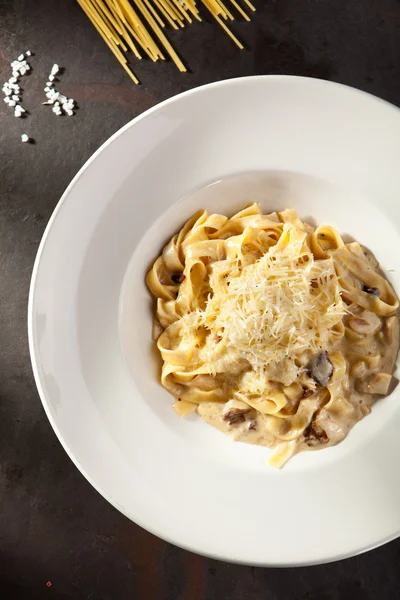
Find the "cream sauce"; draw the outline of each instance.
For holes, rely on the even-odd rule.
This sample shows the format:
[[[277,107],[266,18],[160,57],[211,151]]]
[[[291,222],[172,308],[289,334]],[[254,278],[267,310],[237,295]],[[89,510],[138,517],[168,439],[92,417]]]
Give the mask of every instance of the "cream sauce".
[[[391,377],[386,377],[382,387],[380,380],[381,374],[392,375],[399,348],[399,322],[397,314],[379,319],[378,328],[370,312],[354,306],[351,313],[343,319],[349,333],[328,349],[329,354],[340,351],[346,360],[346,373],[340,382],[342,400],[337,407],[329,407],[329,397],[321,393],[321,389],[317,386],[314,395],[300,399],[299,404],[310,401],[314,404],[312,420],[299,439],[296,451],[313,450],[337,444],[345,438],[352,427],[365,416],[371,412],[371,406],[380,394],[386,395]],[[218,429],[236,441],[265,446],[272,448],[277,446],[282,440],[275,437],[270,431],[267,416],[254,409],[248,410],[243,419],[230,421],[224,418],[228,411],[234,409],[243,410],[243,403],[232,400],[227,403],[213,402],[206,402],[199,405],[197,412],[207,423]],[[374,321],[371,335],[351,330],[350,323],[356,328],[361,324],[357,321]],[[288,423],[282,418],[282,435]],[[290,403],[288,409],[290,413]]]

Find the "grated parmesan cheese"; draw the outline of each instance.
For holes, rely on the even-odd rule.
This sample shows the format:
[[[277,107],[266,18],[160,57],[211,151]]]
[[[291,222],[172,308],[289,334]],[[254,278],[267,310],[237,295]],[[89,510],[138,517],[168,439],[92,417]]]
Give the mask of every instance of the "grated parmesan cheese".
[[[283,248],[272,247],[265,255],[251,264],[242,266],[239,260],[232,261],[228,270],[226,260],[214,262],[211,267],[210,284],[211,291],[205,309],[195,311],[195,322],[187,323],[188,329],[203,327],[209,331],[203,351],[205,360],[209,363],[213,372],[218,372],[217,362],[221,358],[219,348],[234,349],[235,355],[248,362],[259,378],[267,375],[277,380],[276,371],[287,371],[292,381],[303,368],[297,360],[306,352],[315,353],[327,347],[331,337],[333,327],[343,319],[344,307],[340,294],[340,289],[332,259],[315,261],[310,250],[289,243]],[[286,225],[287,230],[295,227]]]

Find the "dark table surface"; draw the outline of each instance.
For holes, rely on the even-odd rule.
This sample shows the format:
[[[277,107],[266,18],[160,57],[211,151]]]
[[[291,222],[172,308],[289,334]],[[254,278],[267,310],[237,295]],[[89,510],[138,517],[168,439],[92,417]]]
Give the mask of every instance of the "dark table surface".
[[[201,84],[230,77],[257,74],[282,73],[320,77],[358,87],[400,106],[400,0],[254,0],[258,10],[251,24],[238,23],[233,27],[249,49],[240,53],[218,27],[209,20],[169,36],[193,71],[180,75],[171,63],[155,65],[144,61],[135,69],[143,84],[134,87],[74,0],[0,0],[0,82],[9,79],[9,63],[27,48],[36,53],[31,62],[34,71],[25,81],[24,104],[31,114],[25,119],[16,119],[1,100],[0,105],[0,579],[0,598],[6,600],[56,599],[137,600],[363,600],[400,598],[400,539],[367,554],[331,565],[296,569],[262,569],[221,563],[191,554],[166,543],[139,528],[113,509],[87,482],[65,454],[45,416],[33,381],[27,344],[26,314],[29,282],[36,251],[48,219],[67,184],[92,153],[113,133],[141,112],[168,97]],[[66,68],[59,88],[80,103],[76,117],[58,118],[42,105],[45,79],[54,61]],[[20,143],[22,131],[36,139],[35,145]]]

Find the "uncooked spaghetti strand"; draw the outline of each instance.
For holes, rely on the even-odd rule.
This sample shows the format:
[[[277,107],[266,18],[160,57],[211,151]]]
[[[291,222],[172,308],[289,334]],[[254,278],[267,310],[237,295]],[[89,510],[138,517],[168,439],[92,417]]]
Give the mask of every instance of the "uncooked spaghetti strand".
[[[153,0],[154,3],[157,7],[161,13],[169,23],[173,29],[178,30],[178,26],[177,25],[171,17],[163,4],[157,0]],[[146,4],[146,0],[142,0],[145,2]]]
[[[130,3],[123,0],[117,0],[121,5],[121,6],[133,28],[135,22],[134,18],[137,20],[138,24],[136,27],[137,33],[149,50],[154,56],[156,61],[160,58],[164,61],[164,57],[159,48],[153,37],[153,31],[151,35],[147,28],[147,27],[133,8]]]
[[[81,5],[82,7],[82,1],[85,8],[86,14],[90,15],[91,19],[103,33],[107,38],[113,40],[114,44],[118,45],[119,39],[117,35],[113,32],[111,28],[103,17],[103,20],[95,7],[90,0],[82,0]]]
[[[106,0],[109,5],[111,3],[116,14],[118,14],[119,17],[122,22],[126,24],[127,22],[127,20],[121,8],[118,3],[118,0]]]
[[[228,18],[232,21],[234,20],[234,18],[232,14],[221,0],[215,0],[217,3],[221,8]]]
[[[230,0],[230,1],[232,4],[241,15],[247,22],[250,22],[250,18],[249,17],[245,12],[239,5],[236,1],[237,0]]]
[[[159,3],[162,4],[165,9],[173,20],[175,22],[177,22],[180,27],[184,27],[185,23],[182,15],[175,7],[170,0],[158,0]]]
[[[180,7],[180,9],[176,6],[172,0],[162,0],[168,8],[172,15],[173,14],[174,14],[176,19],[183,22],[184,26],[185,24],[185,18],[184,13],[185,11],[183,7]],[[178,6],[180,6],[179,4],[178,2]]]
[[[120,45],[124,50],[128,50],[127,49],[124,43],[120,38],[120,34],[108,17],[104,12],[98,0],[84,0],[86,4],[89,11],[107,37],[112,40],[116,45]]]
[[[126,26],[128,30],[131,35],[137,42],[142,48],[153,62],[157,62],[157,61],[160,57],[163,61],[164,59],[162,54],[158,49],[158,54],[154,54],[150,48],[148,46],[144,40],[138,36],[128,22]]]
[[[130,69],[126,63],[121,63],[124,69],[128,74],[135,84],[139,84],[140,83],[136,76],[134,74]]]
[[[148,48],[147,39],[145,40],[139,35],[137,31],[132,27],[130,23],[126,18],[121,8],[118,4],[118,0],[106,0],[110,3],[112,3],[116,16],[127,31],[130,35],[144,51],[154,63],[158,60],[158,56],[154,54],[150,48]],[[162,55],[159,57],[162,58]]]
[[[243,0],[249,7],[253,12],[257,10],[256,9],[252,3],[251,4],[250,0]]]
[[[216,0],[202,0],[203,3],[208,9],[212,14],[213,16],[218,15],[222,16],[225,20],[227,19],[227,15],[223,12],[222,8],[219,3],[218,4]]]
[[[173,3],[177,10],[178,11],[180,11],[184,18],[190,23],[192,23],[193,22],[191,17],[189,13],[178,1],[179,0],[171,0],[171,3]]]
[[[175,63],[178,69],[182,72],[186,72],[186,68],[168,40],[165,36],[152,17],[146,9],[141,0],[135,0],[135,3],[146,19],[156,35],[159,39],[170,56]],[[128,8],[129,4],[127,0],[120,0],[123,6]]]
[[[211,8],[209,8],[209,0],[202,0],[203,3],[210,11],[212,15],[219,24],[230,37],[239,48],[242,49],[244,48],[242,44],[241,43],[220,18]]]
[[[134,54],[138,59],[142,59],[142,57],[133,41],[131,36],[128,30],[123,22],[120,17],[118,12],[116,10],[112,0],[105,0],[113,14],[116,21],[119,25],[123,33],[122,35]],[[137,42],[141,46],[140,41],[135,38]]]
[[[151,35],[137,13],[129,3],[124,3],[123,0],[114,0],[114,4],[118,4],[126,20],[126,23],[130,25],[130,31],[136,31],[138,39],[140,39],[143,46],[147,47],[156,60],[160,53],[158,48]]]
[[[144,0],[145,3],[148,8],[161,27],[165,27],[165,24],[157,12],[151,4],[152,3],[148,0]]]
[[[115,0],[105,0],[108,4],[114,15],[117,20],[124,29],[126,33],[125,38],[127,42],[131,47],[136,56],[140,59],[142,58],[137,49],[131,38],[136,42],[149,57],[153,62],[156,62],[158,57],[153,54],[147,47],[147,44],[143,42],[142,38],[140,38],[134,29],[133,29]]]
[[[184,0],[185,10],[186,10],[192,14],[198,21],[202,20],[198,9],[194,0]]]
[[[222,20],[216,15],[215,14],[215,18],[220,25],[225,31],[237,46],[243,51],[244,47],[242,44],[230,30]]]
[[[127,23],[126,26],[131,35],[137,42],[142,48],[153,62],[157,62],[159,58],[164,60],[164,57],[158,47],[154,44],[155,48],[155,53],[153,46],[149,48],[148,38],[144,38],[142,34],[142,29],[141,27],[137,34],[129,23]]]
[[[96,22],[92,17],[89,10],[87,10],[87,6],[83,0],[77,0],[81,7],[84,11],[95,27],[98,32],[109,47],[127,73],[135,84],[139,84],[139,81],[134,74],[129,68],[126,63],[126,60],[119,49],[112,43],[103,32]]]
[[[162,2],[168,9],[171,15],[173,15],[174,20],[181,22],[182,22],[182,28],[184,25],[184,17],[185,19],[183,12],[177,8],[175,4],[170,0],[162,0]],[[180,6],[179,4],[178,2],[178,6]]]
[[[119,6],[120,9],[126,20],[126,26],[131,34],[138,42],[146,52],[152,61],[156,62],[159,58],[164,60],[164,56],[155,42],[152,36],[147,29],[146,25],[142,21],[137,13],[132,6],[129,6],[130,10],[124,12],[123,7]],[[113,0],[117,4],[121,5],[121,0]]]
[[[107,5],[103,0],[93,0],[104,14],[106,17],[111,23],[119,35],[123,37],[124,33],[118,22],[116,20],[114,16]]]
[[[186,22],[192,23],[194,19],[201,21],[201,16],[194,0],[77,0],[80,6],[118,60],[134,82],[139,83],[136,77],[127,65],[127,60],[120,50],[125,52],[130,49],[138,59],[142,58],[138,48],[142,49],[152,61],[165,60],[161,47],[167,52],[179,70],[184,73],[187,69],[161,29],[168,23],[175,30],[184,27]],[[235,9],[245,21],[250,21],[250,17],[240,5],[238,0],[201,0],[202,3],[225,32],[239,48],[243,50],[243,45],[227,26],[226,20],[234,21],[234,16],[228,6]],[[256,10],[251,0],[243,0],[244,4],[252,11]]]
[[[127,65],[127,59],[123,56],[121,52],[116,45],[113,39],[108,39],[104,31],[100,28],[95,20],[93,20],[93,15],[89,9],[86,13],[92,21],[99,33],[110,49],[114,54],[124,69],[128,74],[135,84],[139,84],[139,80],[137,78]],[[85,7],[82,2],[87,6],[87,0],[77,0],[85,11]]]
[[[132,27],[136,27],[138,37],[142,39],[144,43],[154,56],[157,61],[157,57],[164,58],[157,45],[154,41],[152,37],[147,30],[147,29],[131,5],[127,0],[115,0],[118,1],[127,18],[128,22],[130,21]],[[157,25],[153,20],[155,26],[159,29]],[[151,25],[150,20],[149,23]]]
[[[146,31],[146,35],[140,37],[130,25],[125,16],[118,3],[118,0],[106,0],[107,4],[122,28],[124,28],[125,33],[127,30],[133,38],[143,49],[148,55],[151,60],[156,61],[157,57],[152,50],[152,48],[148,48],[149,43],[155,46],[153,41],[149,34]],[[131,40],[129,35],[125,35],[125,39],[137,58],[141,59],[141,56],[132,40]],[[145,32],[145,28],[136,14],[135,25],[139,34]],[[82,1],[86,2],[89,0],[84,0]]]
[[[116,47],[119,40],[116,40],[115,36],[113,36],[111,31],[107,27],[99,18],[99,15],[93,7],[89,0],[78,0],[78,2],[92,23],[105,39],[111,44]],[[117,48],[119,54],[122,59],[126,61],[123,56],[119,49]]]

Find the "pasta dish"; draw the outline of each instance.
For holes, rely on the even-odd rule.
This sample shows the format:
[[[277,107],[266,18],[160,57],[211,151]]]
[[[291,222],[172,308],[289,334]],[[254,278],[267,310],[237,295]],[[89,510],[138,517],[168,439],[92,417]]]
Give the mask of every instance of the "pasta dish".
[[[256,203],[230,217],[198,211],[168,243],[148,274],[146,281],[156,301],[153,334],[163,361],[160,383],[175,397],[174,410],[182,417],[196,410],[200,417],[235,440],[274,448],[269,463],[280,468],[293,455],[304,450],[320,449],[340,442],[357,422],[369,413],[376,396],[389,393],[399,344],[398,299],[372,254],[357,242],[345,243],[335,229],[329,226],[312,227],[301,221],[293,209],[264,215]]]

